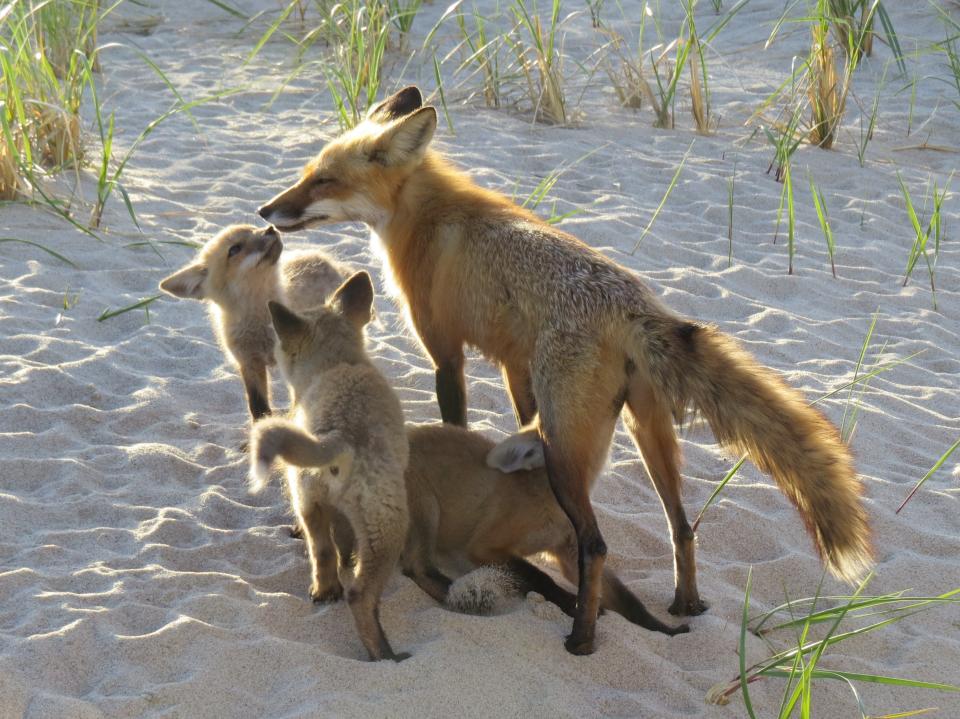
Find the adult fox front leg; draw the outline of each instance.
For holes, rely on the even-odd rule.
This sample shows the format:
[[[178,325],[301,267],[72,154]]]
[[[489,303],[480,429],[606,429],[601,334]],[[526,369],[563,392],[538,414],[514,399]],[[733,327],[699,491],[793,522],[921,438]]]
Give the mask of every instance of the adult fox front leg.
[[[498,193],[481,188],[428,147],[437,124],[436,109],[424,106],[418,89],[407,87],[373,108],[366,121],[329,143],[306,167],[298,181],[259,209],[261,216],[287,232],[330,222],[365,221],[384,249],[388,268],[417,334],[438,370],[438,400],[446,422],[465,422],[462,347],[470,344],[504,369],[519,418],[539,410],[550,484],[579,538],[578,611],[568,648],[579,653],[590,652],[605,547],[589,502],[589,492],[599,470],[621,407],[628,402],[634,432],[666,511],[674,535],[678,582],[675,609],[682,614],[702,610],[693,572],[692,539],[679,502],[679,477],[666,432],[656,444],[642,441],[644,424],[660,428],[662,416],[677,417],[691,405],[705,416],[718,440],[748,455],[798,507],[828,568],[838,577],[854,581],[872,562],[867,518],[860,499],[862,487],[836,429],[799,394],[712,327],[681,318],[667,308],[636,275]],[[655,419],[640,404],[647,387],[658,411]]]

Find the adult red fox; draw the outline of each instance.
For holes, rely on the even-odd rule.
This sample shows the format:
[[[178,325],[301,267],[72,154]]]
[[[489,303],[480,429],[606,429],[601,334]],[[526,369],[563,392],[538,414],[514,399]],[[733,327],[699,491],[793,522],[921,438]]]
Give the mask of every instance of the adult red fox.
[[[538,418],[552,490],[576,529],[580,565],[577,611],[566,648],[575,654],[591,654],[606,549],[589,500],[591,487],[602,466],[621,410],[664,506],[674,542],[676,585],[673,614],[698,614],[705,609],[696,586],[693,535],[681,504],[678,445],[673,424],[691,406],[705,416],[718,440],[748,454],[797,506],[829,570],[848,581],[858,577],[872,562],[866,513],[861,503],[862,487],[835,427],[791,388],[714,327],[686,320],[666,308],[640,278],[560,229],[554,228],[501,194],[481,188],[428,147],[437,123],[436,109],[422,106],[420,90],[409,86],[372,108],[364,122],[329,143],[306,167],[298,181],[259,209],[260,216],[283,230],[292,231],[330,222],[364,221],[384,247],[389,272],[402,295],[414,329],[435,365],[438,401],[444,422],[466,425],[464,345],[474,346],[501,366],[520,424]]]

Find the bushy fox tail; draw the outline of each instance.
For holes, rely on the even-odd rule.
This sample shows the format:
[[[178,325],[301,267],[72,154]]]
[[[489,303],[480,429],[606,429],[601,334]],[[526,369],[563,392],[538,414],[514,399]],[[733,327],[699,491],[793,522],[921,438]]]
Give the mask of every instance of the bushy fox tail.
[[[349,475],[354,453],[337,430],[317,437],[310,434],[289,420],[280,418],[267,418],[255,423],[251,431],[249,446],[251,464],[249,480],[252,493],[261,491],[269,481],[270,467],[276,458],[280,457],[290,464],[300,467],[329,468],[337,474]]]
[[[795,504],[814,540],[822,559],[832,574],[851,583],[857,581],[873,563],[867,515],[861,503],[862,485],[854,470],[852,459],[835,426],[772,371],[758,364],[747,352],[715,328],[666,317],[637,321],[633,360],[650,371],[650,383],[662,402],[680,416],[691,406],[706,418],[719,442],[746,453],[761,470],[772,475],[782,492]]]

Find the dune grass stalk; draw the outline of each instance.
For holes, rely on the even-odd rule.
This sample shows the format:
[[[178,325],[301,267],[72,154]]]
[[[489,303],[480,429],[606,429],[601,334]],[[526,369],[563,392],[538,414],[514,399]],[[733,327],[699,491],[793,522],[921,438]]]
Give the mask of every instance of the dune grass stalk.
[[[390,20],[399,32],[400,36],[400,47],[404,47],[415,19],[422,5],[423,0],[383,0],[386,4]]]
[[[918,216],[909,191],[898,170],[897,178],[914,235],[914,239],[910,249],[903,284],[906,286],[917,264],[922,257],[927,268],[932,297],[933,309],[937,310],[935,270],[939,257],[943,228],[942,208],[953,173],[948,178],[944,188],[940,190],[936,181],[932,180],[932,209],[925,227]],[[929,193],[924,200],[924,207],[931,198]],[[929,247],[931,236],[933,240],[932,253]]]
[[[845,682],[851,689],[861,716],[868,717],[868,711],[856,686],[858,682],[952,693],[960,692],[960,686],[884,675],[851,672],[833,668],[823,668],[828,649],[844,641],[877,631],[939,606],[960,603],[960,587],[935,596],[910,596],[903,592],[872,596],[862,594],[873,575],[863,580],[852,595],[828,598],[835,606],[820,608],[823,598],[818,590],[815,596],[787,602],[754,620],[752,628],[749,614],[752,579],[752,567],[746,581],[739,644],[739,672],[734,679],[714,686],[708,693],[707,702],[725,705],[739,689],[748,717],[758,717],[749,693],[749,684],[771,677],[787,679],[776,716],[782,719],[798,716],[807,719],[813,716],[813,690],[819,680],[837,680]],[[771,656],[750,666],[745,665],[746,636],[749,631],[761,637],[771,645]],[[787,630],[795,632],[796,639],[792,646],[779,650],[766,639],[773,633]],[[764,630],[763,625],[776,615],[786,615],[784,620]],[[927,710],[909,710],[888,716],[912,716]],[[811,638],[820,625],[828,627],[821,639]],[[841,625],[856,623],[856,628],[841,631]]]
[[[471,66],[476,74],[481,76],[481,85],[484,102],[488,108],[500,108],[501,104],[503,79],[500,64],[500,49],[506,36],[495,33],[491,35],[488,31],[488,20],[474,7],[470,15],[473,28],[468,26],[466,12],[457,12],[456,19],[461,38],[460,46],[466,50],[466,57],[457,69],[457,73]]]
[[[868,387],[871,377],[866,377],[864,381],[851,384],[844,406],[844,410],[840,425],[841,440],[847,444],[851,444],[858,422],[859,414],[862,407],[862,399]],[[878,319],[879,314],[875,313],[862,343],[861,348],[854,371],[854,380],[857,380],[864,369],[865,359],[871,344],[874,332]],[[886,348],[885,342],[876,354],[882,356]],[[873,368],[877,366],[875,361]]]
[[[544,26],[535,6],[532,15],[527,6],[526,0],[513,0],[510,10],[516,21],[516,31],[507,36],[526,84],[527,96],[533,107],[534,121],[550,124],[568,124],[569,120],[564,85],[561,48],[558,43],[561,4],[560,0],[551,0],[549,18]]]
[[[775,245],[778,238],[785,208],[786,208],[788,241],[788,274],[794,274],[795,234],[796,229],[794,199],[791,171],[791,163],[787,162],[783,170],[783,183],[777,215],[777,223],[774,238]]]
[[[643,240],[649,232],[677,183],[678,179],[688,157],[693,148],[695,141],[692,141],[677,167],[665,192],[661,200],[648,223],[645,227],[635,245],[631,253],[636,252]]]
[[[935,463],[918,482],[912,489],[894,513],[899,513],[919,490],[943,465],[960,446],[960,438],[958,438]]]
[[[552,170],[542,178],[529,194],[520,202],[520,206],[532,211],[538,208],[544,201],[562,176],[568,171],[602,149],[607,145],[603,145],[587,152],[569,163],[563,163]],[[558,200],[553,200],[551,212],[544,220],[549,224],[557,224],[563,220],[581,213],[587,208],[577,206],[565,213],[557,213]]]
[[[885,66],[883,74],[881,77],[869,114],[866,127],[864,127],[864,121],[865,113],[861,113],[860,120],[860,137],[857,149],[858,160],[861,167],[864,167],[867,147],[869,143],[873,138],[878,116],[880,104],[881,94],[885,86],[885,82],[888,66]]]
[[[114,310],[110,308],[106,308],[97,318],[97,322],[103,322],[107,320],[138,309],[144,309],[145,313],[145,319],[148,324],[150,320],[149,306],[154,302],[162,298],[164,295],[157,294],[140,300],[127,306]]]
[[[441,64],[436,55],[433,55],[433,61],[434,73],[438,96],[439,96],[448,130],[452,136],[456,134],[451,116],[448,109],[444,87]]]
[[[8,237],[0,238],[0,243],[12,243],[21,244],[36,248],[75,269],[79,269],[78,265],[67,257],[60,253],[40,243],[30,240],[20,238]]]
[[[603,25],[602,18],[602,11],[604,0],[586,0],[591,19],[592,28],[598,29]]]
[[[783,182],[786,168],[789,164],[793,155],[797,150],[803,138],[798,129],[801,119],[803,108],[798,105],[789,106],[786,122],[778,120],[768,126],[763,127],[764,133],[768,140],[774,148],[774,156],[768,166],[767,173],[774,169],[774,177],[777,182]]]
[[[825,199],[821,190],[815,183],[811,174],[808,179],[812,198],[820,227],[823,234],[827,248],[830,261],[832,274],[835,279],[837,278],[835,263],[835,245],[826,205]]]
[[[735,157],[731,174],[727,181],[728,220],[728,267],[732,266],[733,241],[734,227],[734,204],[737,158]]]
[[[376,100],[381,82],[384,57],[390,33],[389,18],[385,7],[360,0],[348,0],[331,8],[329,20],[330,36],[334,45],[332,61],[324,66],[327,77],[327,84],[334,102],[338,120],[342,129],[351,128],[360,122],[369,106]]]

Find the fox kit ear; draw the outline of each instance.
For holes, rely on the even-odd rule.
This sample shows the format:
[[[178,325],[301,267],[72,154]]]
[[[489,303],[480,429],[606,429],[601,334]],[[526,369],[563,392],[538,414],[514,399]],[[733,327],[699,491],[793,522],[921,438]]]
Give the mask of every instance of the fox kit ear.
[[[205,295],[203,284],[207,274],[207,268],[203,265],[198,263],[189,265],[162,280],[159,286],[162,291],[180,298],[204,299]]]
[[[301,335],[307,329],[307,323],[301,318],[281,303],[273,301],[269,301],[268,306],[274,328],[281,341]]]
[[[531,470],[545,467],[545,459],[542,443],[536,430],[528,430],[507,437],[488,452],[486,459],[487,466],[505,473],[510,473],[522,470]]]
[[[377,141],[370,159],[386,166],[399,166],[422,158],[432,138],[437,125],[437,114],[434,108],[427,106],[390,124]]]
[[[365,326],[372,318],[373,289],[372,282],[368,273],[363,270],[353,275],[340,286],[333,295],[332,302],[344,316],[360,327]]]
[[[377,122],[387,122],[398,119],[413,112],[422,106],[422,94],[416,86],[408,86],[395,93],[371,108],[367,114],[366,119]]]

